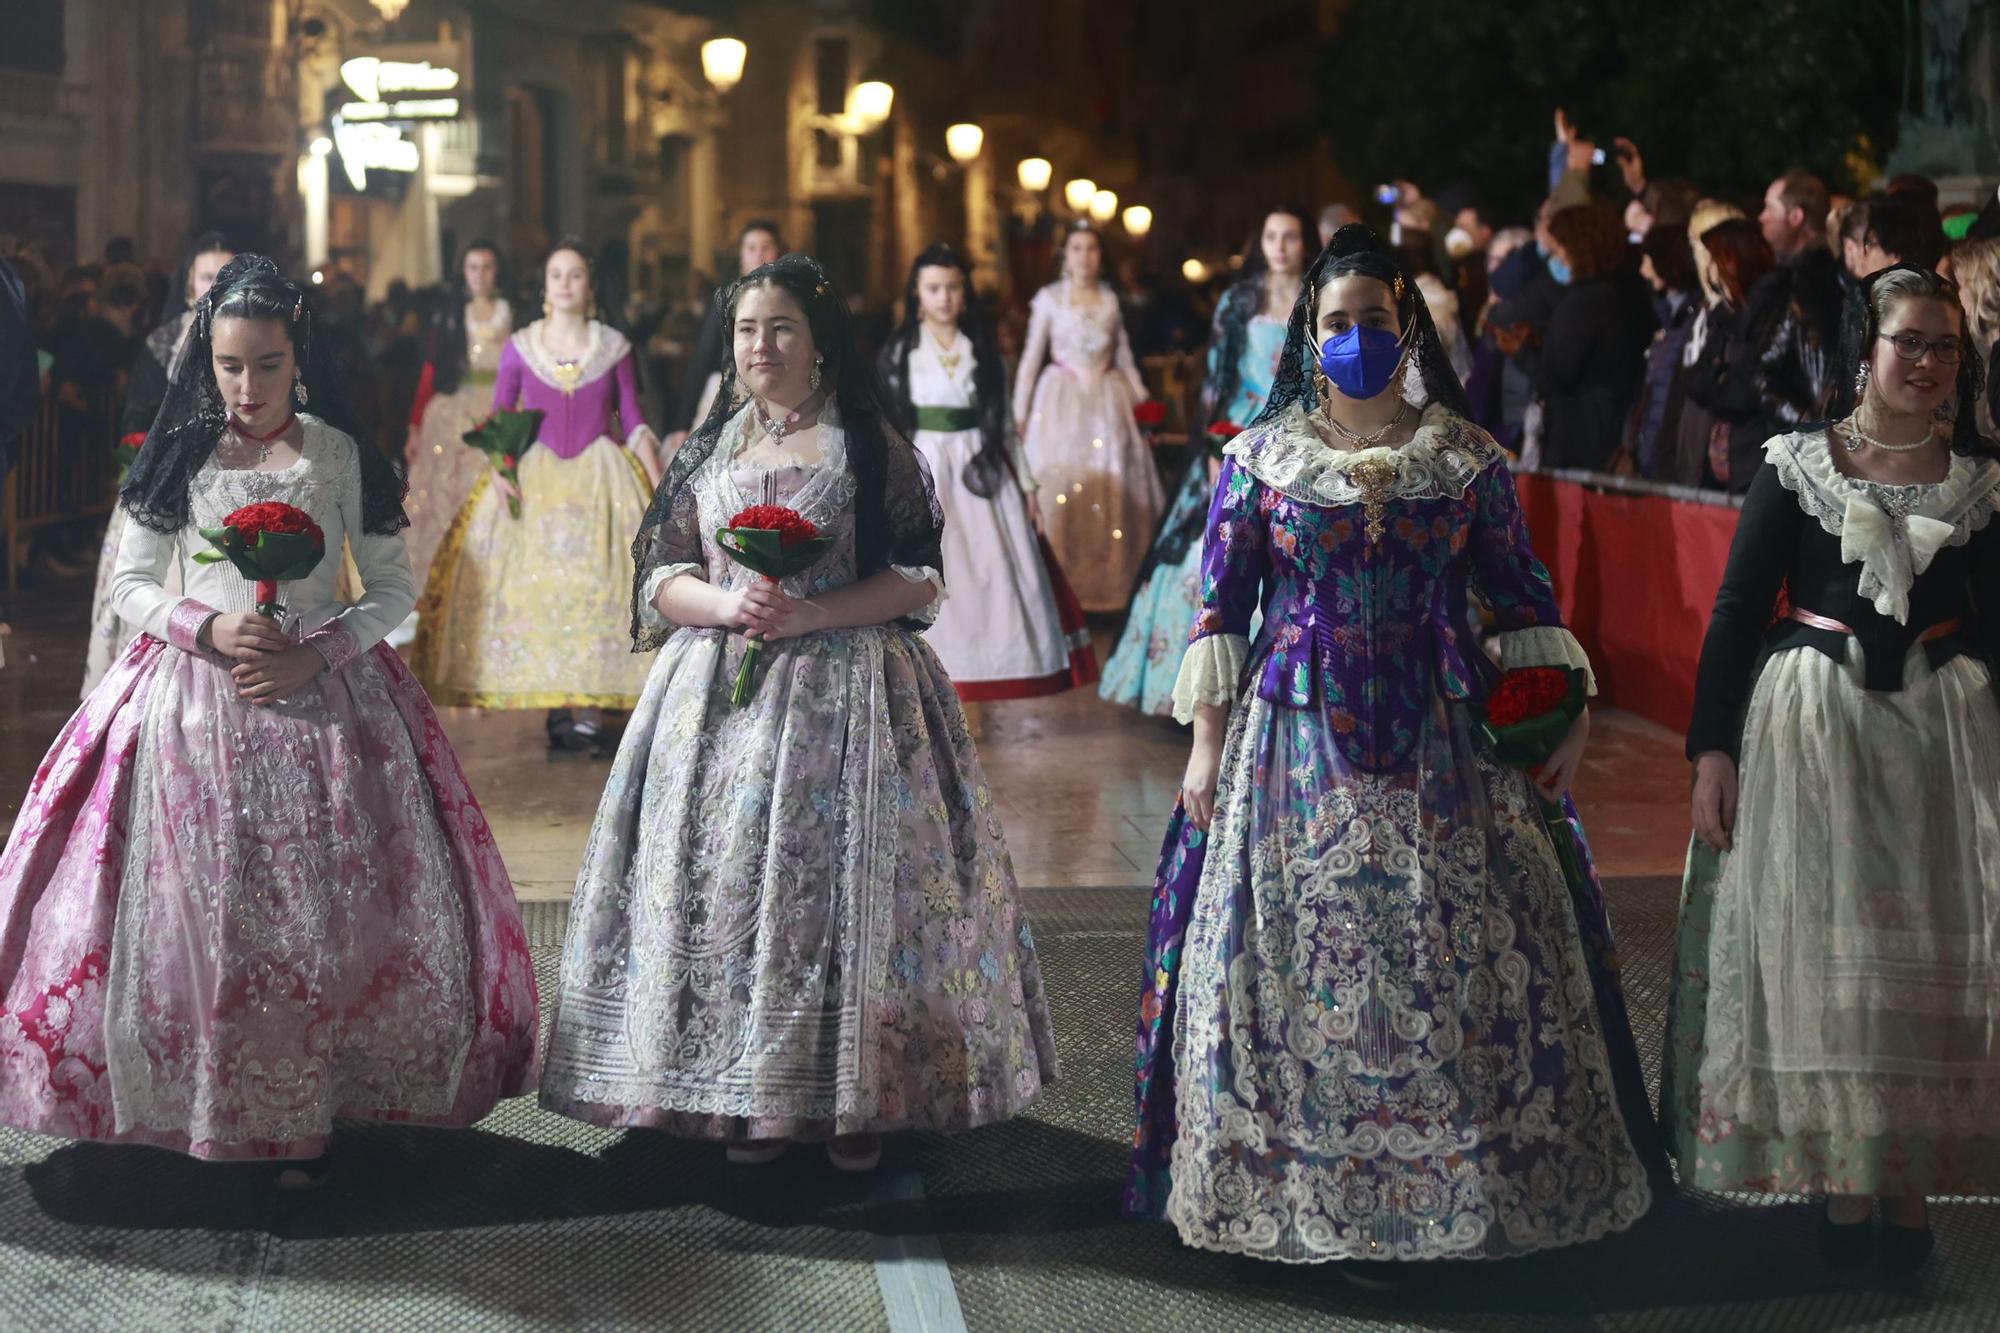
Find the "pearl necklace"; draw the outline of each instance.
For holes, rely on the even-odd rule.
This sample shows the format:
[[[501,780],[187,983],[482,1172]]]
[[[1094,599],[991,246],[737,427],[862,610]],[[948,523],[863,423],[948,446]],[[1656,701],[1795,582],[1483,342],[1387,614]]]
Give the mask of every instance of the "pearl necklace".
[[[1857,416],[1851,416],[1839,424],[1848,436],[1844,446],[1849,453],[1856,452],[1864,445],[1889,453],[1907,453],[1921,449],[1932,442],[1934,434],[1928,432],[1918,440],[1907,444],[1892,444],[1877,439],[1867,434],[1859,425]]]

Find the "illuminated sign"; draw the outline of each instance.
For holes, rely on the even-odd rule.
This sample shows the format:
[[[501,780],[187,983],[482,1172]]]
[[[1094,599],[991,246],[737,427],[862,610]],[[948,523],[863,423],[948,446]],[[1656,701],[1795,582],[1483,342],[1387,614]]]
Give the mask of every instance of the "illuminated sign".
[[[333,140],[349,183],[358,191],[367,189],[367,171],[373,170],[414,173],[420,165],[419,147],[394,126],[376,123],[349,124],[337,118],[333,126]]]
[[[343,80],[363,102],[377,102],[391,99],[401,94],[450,92],[459,86],[460,74],[455,70],[433,66],[430,62],[385,61],[371,55],[346,60],[340,67]]]
[[[453,119],[462,114],[459,97],[433,95],[451,92],[459,87],[461,75],[454,69],[432,65],[429,61],[394,61],[366,55],[348,60],[341,65],[341,78],[358,100],[342,106],[337,115],[347,121],[403,121]]]
[[[461,104],[458,98],[400,100],[393,102],[352,102],[344,104],[336,114],[342,119],[349,121],[402,121],[452,119],[460,116]]]

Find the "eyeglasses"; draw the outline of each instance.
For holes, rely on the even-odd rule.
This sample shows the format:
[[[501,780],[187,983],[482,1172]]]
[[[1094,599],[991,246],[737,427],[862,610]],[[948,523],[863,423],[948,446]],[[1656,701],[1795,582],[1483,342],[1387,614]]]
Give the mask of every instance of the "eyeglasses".
[[[1961,340],[1956,337],[1948,337],[1933,341],[1911,332],[1904,332],[1894,335],[1877,335],[1884,341],[1891,343],[1900,359],[1918,361],[1928,352],[1939,364],[1951,365],[1959,362],[1961,355]]]

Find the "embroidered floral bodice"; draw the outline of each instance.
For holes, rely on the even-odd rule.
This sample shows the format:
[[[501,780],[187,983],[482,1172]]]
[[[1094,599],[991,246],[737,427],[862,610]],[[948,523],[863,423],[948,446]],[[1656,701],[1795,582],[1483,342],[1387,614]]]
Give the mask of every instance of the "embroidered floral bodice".
[[[812,597],[856,582],[858,568],[855,541],[855,484],[837,408],[830,404],[821,412],[816,435],[820,458],[810,461],[762,438],[751,407],[745,406],[726,426],[714,452],[695,473],[673,513],[674,559],[649,575],[641,612],[646,624],[657,627],[667,623],[651,603],[664,583],[683,574],[696,574],[718,589],[735,589],[759,577],[735,561],[715,538],[734,515],[753,505],[774,504],[794,509],[834,543],[809,570],[781,584],[792,597]],[[940,570],[890,566],[912,582],[931,582],[940,601],[945,588]],[[935,619],[936,600],[911,618],[926,622]]]
[[[1534,556],[1505,455],[1484,431],[1437,406],[1426,411],[1414,439],[1402,447],[1346,452],[1327,447],[1298,406],[1238,436],[1229,447],[1210,514],[1203,557],[1203,604],[1192,633],[1189,667],[1228,645],[1203,645],[1210,638],[1245,643],[1253,612],[1261,606],[1264,621],[1254,644],[1223,653],[1225,679],[1247,668],[1244,684],[1270,703],[1320,711],[1347,760],[1373,772],[1402,766],[1416,741],[1422,715],[1437,695],[1462,700],[1483,697],[1488,666],[1469,634],[1468,591],[1473,583],[1499,623],[1507,666],[1548,662],[1588,666],[1563,626],[1546,571]],[[1216,702],[1212,692],[1197,692],[1196,702]]]

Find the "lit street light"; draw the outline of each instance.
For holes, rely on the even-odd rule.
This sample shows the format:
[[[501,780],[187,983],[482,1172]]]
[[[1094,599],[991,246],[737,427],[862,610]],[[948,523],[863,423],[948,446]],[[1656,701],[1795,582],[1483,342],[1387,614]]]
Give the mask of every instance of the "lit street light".
[[[969,164],[978,158],[982,150],[984,133],[979,125],[968,123],[957,123],[947,127],[945,134],[948,153],[952,159],[962,165]]]
[[[1149,207],[1142,205],[1130,205],[1123,211],[1123,225],[1128,234],[1136,238],[1142,238],[1150,232],[1153,222],[1153,213]]]
[[[724,37],[706,40],[699,49],[704,76],[718,93],[728,93],[741,80],[747,56],[747,45],[737,38]]]
[[[1030,157],[1021,160],[1017,165],[1017,179],[1024,190],[1037,193],[1048,188],[1052,179],[1052,165],[1046,158]]]
[[[1087,211],[1097,191],[1096,183],[1088,178],[1077,178],[1067,182],[1064,188],[1064,198],[1071,211],[1080,214]]]
[[[1115,192],[1105,189],[1099,189],[1094,192],[1088,204],[1089,214],[1093,221],[1100,224],[1107,224],[1117,215],[1118,205],[1118,197]]]

